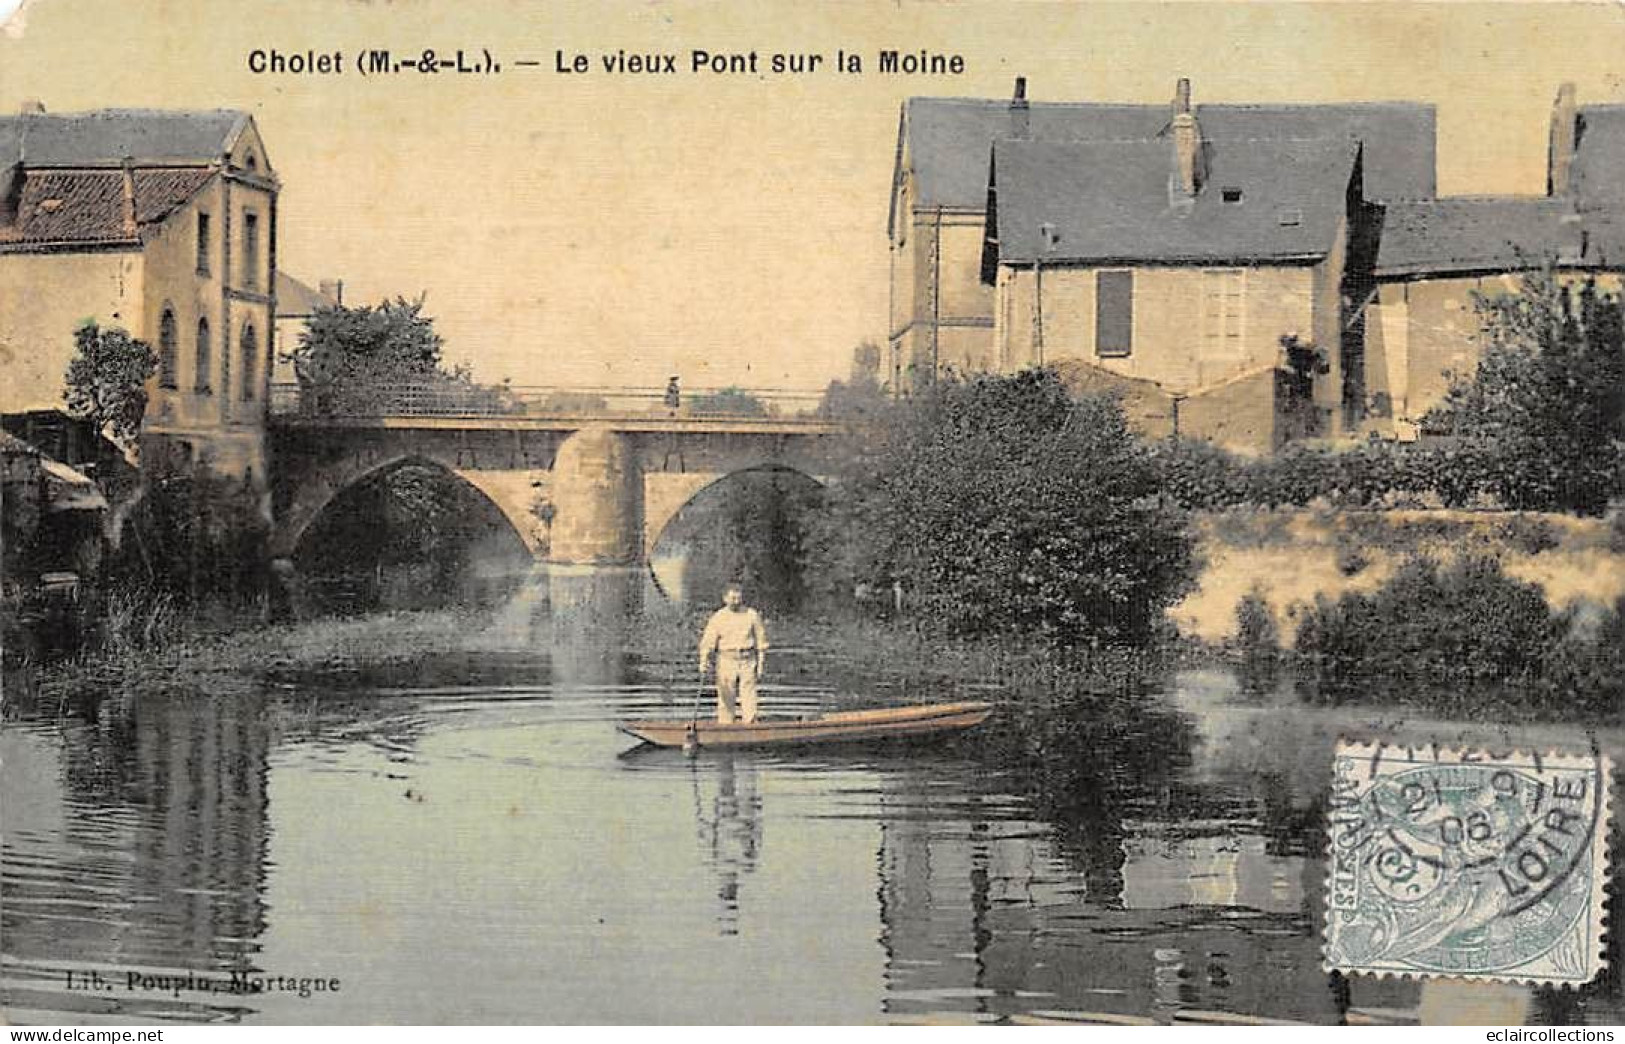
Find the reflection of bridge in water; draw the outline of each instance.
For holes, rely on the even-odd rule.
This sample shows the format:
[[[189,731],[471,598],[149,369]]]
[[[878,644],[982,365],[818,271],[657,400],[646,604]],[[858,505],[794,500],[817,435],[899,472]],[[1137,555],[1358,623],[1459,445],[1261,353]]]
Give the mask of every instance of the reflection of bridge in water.
[[[347,489],[402,463],[430,463],[470,484],[497,507],[528,550],[539,559],[568,564],[642,564],[676,512],[705,488],[731,475],[758,470],[792,470],[824,482],[844,426],[817,415],[818,392],[762,389],[687,390],[678,407],[667,406],[663,391],[651,389],[478,387],[450,384],[370,389],[365,404],[328,405],[286,385],[273,388],[270,435],[273,466],[273,557],[291,561],[301,539],[323,510]]]

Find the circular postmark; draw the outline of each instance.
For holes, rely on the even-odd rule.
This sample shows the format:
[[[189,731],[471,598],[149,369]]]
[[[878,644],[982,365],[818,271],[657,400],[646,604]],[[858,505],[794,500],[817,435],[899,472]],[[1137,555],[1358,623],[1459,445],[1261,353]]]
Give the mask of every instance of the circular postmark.
[[[1608,783],[1607,762],[1598,757],[1346,744],[1336,755],[1330,819],[1327,963],[1344,970],[1405,971],[1452,975],[1510,975],[1550,966],[1551,978],[1579,976],[1594,958],[1599,912],[1595,907]]]

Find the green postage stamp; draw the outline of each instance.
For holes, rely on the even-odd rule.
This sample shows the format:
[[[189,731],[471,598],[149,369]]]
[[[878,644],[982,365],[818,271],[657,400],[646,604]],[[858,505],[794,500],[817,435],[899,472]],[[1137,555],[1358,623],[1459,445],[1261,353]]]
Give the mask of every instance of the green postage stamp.
[[[1329,814],[1325,954],[1329,971],[1578,985],[1592,980],[1603,968],[1604,909],[1612,765],[1604,755],[1455,749],[1344,742],[1336,747]]]

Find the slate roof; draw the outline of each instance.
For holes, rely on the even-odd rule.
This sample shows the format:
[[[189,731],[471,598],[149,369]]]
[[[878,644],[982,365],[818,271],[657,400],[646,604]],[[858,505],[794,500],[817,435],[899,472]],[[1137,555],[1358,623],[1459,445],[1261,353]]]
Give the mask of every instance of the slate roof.
[[[14,223],[0,227],[0,244],[43,244],[47,243],[110,244],[137,240],[141,227],[164,220],[212,178],[215,172],[208,168],[149,168],[133,170],[128,191],[122,170],[97,169],[79,170],[48,168],[41,170],[25,170]]]
[[[175,110],[109,109],[83,113],[28,113],[0,117],[0,168],[20,161],[27,167],[117,165],[127,158],[152,163],[209,163],[227,152],[250,118],[247,113],[234,110],[179,111]]]
[[[1625,215],[1580,212],[1570,200],[1539,197],[1487,197],[1483,198],[1455,198],[1387,205],[1383,209],[1380,240],[1375,265],[1377,276],[1434,275],[1480,271],[1513,271],[1530,269],[1554,261],[1568,268],[1625,268]]]
[[[1625,208],[1625,104],[1580,106],[1576,118],[1576,149],[1570,172],[1572,193],[1583,208],[1610,207]]]
[[[1172,142],[1164,140],[1055,144],[1031,141],[999,141],[994,147],[994,212],[988,229],[1001,261],[1202,262],[1307,261],[1327,255],[1334,243],[1339,220],[1347,213],[1349,185],[1360,155],[1360,144],[1349,140],[1272,140],[1211,143],[1207,150],[1209,174],[1201,192],[1192,200],[1169,185],[1177,170]],[[1240,202],[1225,202],[1224,189],[1240,189]]]
[[[275,288],[278,318],[295,318],[312,315],[317,309],[333,307],[339,303],[334,299],[280,270],[276,274]]]
[[[1435,111],[1432,105],[1402,102],[1307,105],[1197,105],[1194,110],[1205,139],[1215,142],[1262,139],[1357,139],[1365,145],[1365,190],[1368,199],[1427,199],[1435,195]],[[905,101],[900,119],[896,174],[900,176],[905,139],[916,182],[916,206],[980,209],[984,206],[989,147],[996,139],[1016,137],[1010,102],[996,99],[914,98]],[[1057,103],[1032,102],[1027,110],[1028,135],[1032,140],[1054,142],[1149,140],[1163,134],[1172,114],[1169,105]]]

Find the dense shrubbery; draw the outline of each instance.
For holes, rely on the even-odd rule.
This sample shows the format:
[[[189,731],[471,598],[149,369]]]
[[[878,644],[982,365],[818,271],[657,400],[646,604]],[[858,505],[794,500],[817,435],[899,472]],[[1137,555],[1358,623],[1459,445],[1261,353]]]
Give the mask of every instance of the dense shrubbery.
[[[1618,606],[1586,636],[1570,612],[1553,612],[1538,586],[1507,577],[1493,559],[1465,558],[1444,567],[1426,558],[1408,561],[1385,586],[1370,594],[1349,592],[1334,600],[1322,596],[1301,622],[1295,645],[1305,696],[1315,701],[1421,704],[1449,712],[1470,713],[1488,708],[1512,707],[1548,716],[1609,713],[1618,709],[1625,694],[1625,650]]]
[[[1467,440],[1492,462],[1487,485],[1507,507],[1600,514],[1622,489],[1622,456],[1625,452],[1625,324],[1618,296],[1602,292],[1593,282],[1567,288],[1548,271],[1526,278],[1521,293],[1477,298],[1489,343],[1474,375],[1455,384],[1441,407],[1425,421],[1432,428]]]
[[[755,417],[768,416],[768,406],[761,399],[738,387],[727,387],[714,392],[694,395],[687,400],[689,410],[692,414],[714,416]]]
[[[341,305],[318,309],[307,322],[298,345],[286,355],[294,365],[301,392],[301,408],[311,412],[368,414],[401,410],[422,413],[500,413],[523,408],[506,386],[476,384],[467,366],[446,367],[443,356],[444,341],[435,330],[432,317],[423,314],[424,298],[412,301],[399,297],[371,306],[346,307]]]
[[[1238,602],[1236,610],[1237,632],[1235,640],[1235,651],[1239,658],[1239,673],[1243,688],[1250,692],[1266,692],[1274,686],[1281,654],[1279,632],[1267,602],[1259,591],[1253,590]]]
[[[1205,442],[1171,441],[1156,445],[1153,453],[1165,490],[1176,502],[1195,510],[1216,510],[1236,506],[1303,506],[1320,499],[1338,507],[1371,508],[1402,506],[1462,507],[1492,496],[1497,463],[1482,446],[1440,439],[1424,443],[1371,442],[1337,450],[1308,446],[1290,446],[1270,458],[1242,458]]]
[[[955,634],[1003,634],[1066,645],[1085,640],[1141,640],[1193,580],[1192,544],[1182,515],[1159,496],[1158,474],[1142,444],[1129,433],[1118,405],[1106,398],[1072,399],[1053,372],[1031,371],[1012,376],[944,380],[884,418],[861,455],[834,489],[817,543],[823,560],[815,574],[829,590],[904,588],[905,610],[931,620]]]
[[[124,521],[119,543],[105,561],[101,580],[108,593],[106,627],[109,642],[141,645],[158,637],[158,621],[189,611],[240,608],[259,604],[268,589],[266,542],[269,527],[257,494],[247,480],[222,476],[205,465],[177,458],[148,460],[144,466],[143,487]]]

